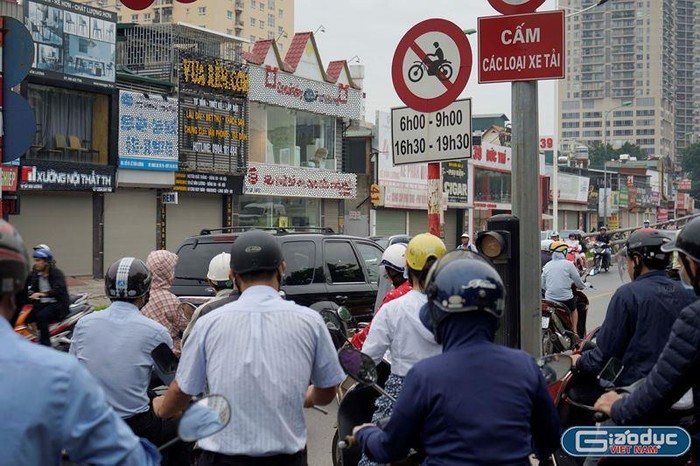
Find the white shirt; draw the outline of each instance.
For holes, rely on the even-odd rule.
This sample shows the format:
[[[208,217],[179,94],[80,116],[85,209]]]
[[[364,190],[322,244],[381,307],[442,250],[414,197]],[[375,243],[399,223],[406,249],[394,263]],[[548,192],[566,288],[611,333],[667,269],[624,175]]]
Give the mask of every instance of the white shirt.
[[[277,291],[268,286],[252,286],[244,291],[237,301],[222,306],[198,319],[183,350],[176,377],[176,381],[183,392],[190,395],[201,394],[207,384],[209,393],[224,395],[231,405],[231,422],[220,432],[199,442],[204,450],[231,455],[265,456],[295,453],[304,449],[306,442],[306,429],[303,411],[304,396],[310,382],[320,388],[333,387],[346,379],[326,326],[319,313],[281,298]]]
[[[418,290],[412,290],[406,294],[385,304],[373,319],[368,336],[362,348],[362,352],[368,355],[378,364],[388,349],[391,356],[391,373],[400,376],[405,376],[415,363],[425,358],[437,355],[442,353],[442,347],[436,343],[433,335],[421,322],[419,316],[420,308],[427,303],[427,296]]]

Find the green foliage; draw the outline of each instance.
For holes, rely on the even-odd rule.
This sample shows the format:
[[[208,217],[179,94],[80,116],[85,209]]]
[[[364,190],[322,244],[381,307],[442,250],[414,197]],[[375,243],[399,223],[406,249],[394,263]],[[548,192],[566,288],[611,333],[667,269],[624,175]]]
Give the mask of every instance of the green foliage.
[[[681,154],[682,166],[683,170],[688,173],[688,177],[692,180],[692,189],[689,194],[697,200],[700,200],[700,142],[691,145],[684,149]]]
[[[611,144],[607,144],[607,148],[601,144],[594,146],[589,149],[589,162],[591,167],[603,167],[605,161],[615,160],[619,159],[620,154],[628,154],[632,157],[636,157],[639,160],[646,160],[647,156],[638,145],[625,142],[620,148],[614,149]]]

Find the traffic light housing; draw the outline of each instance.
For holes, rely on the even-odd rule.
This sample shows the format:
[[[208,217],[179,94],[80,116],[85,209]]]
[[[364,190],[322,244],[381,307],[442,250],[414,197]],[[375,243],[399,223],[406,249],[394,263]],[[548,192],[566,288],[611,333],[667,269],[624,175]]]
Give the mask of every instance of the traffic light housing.
[[[480,253],[490,259],[503,281],[506,288],[506,309],[499,328],[497,332],[495,341],[500,344],[515,348],[520,348],[520,318],[521,314],[520,297],[520,270],[519,219],[512,215],[503,214],[491,217],[487,222],[487,230],[478,233],[475,244]]]

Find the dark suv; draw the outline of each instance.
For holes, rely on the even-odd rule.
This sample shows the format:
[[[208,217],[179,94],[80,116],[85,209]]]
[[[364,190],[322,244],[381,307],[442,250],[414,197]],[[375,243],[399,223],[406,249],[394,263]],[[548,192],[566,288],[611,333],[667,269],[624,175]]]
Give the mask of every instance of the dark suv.
[[[281,287],[289,299],[306,306],[321,302],[328,301],[347,306],[354,316],[364,320],[371,317],[378,289],[379,267],[383,250],[374,241],[364,238],[335,234],[332,229],[311,228],[293,231],[271,228],[261,228],[269,231],[280,243],[287,266]],[[199,235],[187,238],[177,249],[178,261],[171,291],[182,299],[198,302],[213,295],[213,291],[208,285],[206,276],[210,259],[222,252],[229,252],[238,234],[248,228],[234,227],[214,230],[202,230]]]

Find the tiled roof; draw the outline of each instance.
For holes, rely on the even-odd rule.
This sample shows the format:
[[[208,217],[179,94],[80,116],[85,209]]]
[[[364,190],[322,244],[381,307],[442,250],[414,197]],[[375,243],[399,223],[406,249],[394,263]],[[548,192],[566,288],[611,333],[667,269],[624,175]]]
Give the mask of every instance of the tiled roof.
[[[328,82],[336,83],[343,69],[345,64],[345,60],[338,60],[329,62],[326,74]]]
[[[311,32],[304,32],[300,33],[295,33],[284,60],[284,70],[291,73],[294,73],[300,61],[306,47],[308,41],[312,34]]]
[[[266,40],[262,40],[256,41],[253,47],[252,51],[243,53],[243,58],[249,62],[257,65],[261,65],[264,61],[267,54],[271,46],[273,41],[270,39]]]

